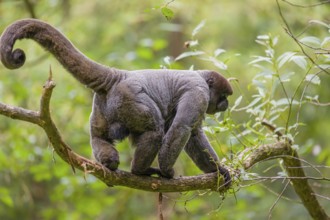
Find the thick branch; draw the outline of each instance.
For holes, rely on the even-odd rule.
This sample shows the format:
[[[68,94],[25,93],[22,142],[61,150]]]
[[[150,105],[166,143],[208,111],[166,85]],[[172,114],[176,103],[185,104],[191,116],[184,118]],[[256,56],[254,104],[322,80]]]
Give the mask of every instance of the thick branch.
[[[245,150],[238,155],[238,159],[242,164],[245,170],[250,168],[257,163],[268,159],[272,159],[282,157],[288,155],[290,155],[292,152],[291,146],[288,143],[284,142],[279,142],[272,144],[268,144],[262,145],[257,148],[249,148]]]
[[[0,114],[9,117],[13,119],[21,120],[36,124],[41,125],[42,123],[42,121],[40,120],[38,112],[18,107],[8,105],[1,103],[0,104]]]
[[[298,195],[302,201],[305,207],[313,218],[319,220],[323,220],[330,219],[322,207],[319,203],[316,197],[314,192],[310,186],[307,179],[291,179],[291,184],[292,184],[295,191]],[[298,155],[296,151],[292,150],[292,158],[283,158],[287,174],[290,177],[306,177],[305,173],[302,167],[301,162]]]
[[[168,179],[142,176],[137,176],[125,171],[111,171],[104,167],[98,163],[85,158],[75,153],[71,149],[63,140],[57,128],[51,118],[49,106],[51,95],[55,84],[49,79],[45,85],[40,104],[40,113],[17,107],[8,106],[0,103],[0,114],[16,119],[27,121],[38,125],[42,127],[46,133],[57,154],[74,168],[81,170],[87,174],[91,174],[98,178],[109,186],[124,186],[141,190],[157,192],[179,192],[197,190],[209,190],[222,192],[226,190],[223,186],[223,180],[222,176],[216,173],[172,179]],[[244,169],[249,169],[255,164],[262,161],[275,158],[283,158],[286,171],[295,190],[312,217],[316,219],[329,219],[317,200],[314,193],[309,185],[299,159],[297,152],[291,148],[291,143],[287,142],[279,142],[272,144],[268,144],[262,145],[257,148],[250,148],[240,153],[237,157]]]
[[[305,207],[313,218],[319,220],[325,220],[330,219],[322,207],[319,203],[316,197],[314,192],[310,186],[306,177],[306,175],[302,167],[301,160],[296,150],[291,147],[292,143],[291,140],[285,139],[286,141],[281,144],[277,144],[270,148],[266,145],[262,146],[255,150],[250,156],[250,160],[244,161],[246,168],[250,167],[255,163],[260,161],[271,157],[265,155],[265,152],[274,152],[281,153],[281,148],[283,148],[282,152],[284,155],[280,155],[283,159],[286,172],[295,191],[297,193]],[[275,132],[276,128],[268,123],[265,120],[262,124],[264,125],[273,132]],[[252,158],[256,158],[255,154],[259,154],[261,152],[262,157],[256,157],[260,159],[258,160]],[[283,137],[283,133],[277,132],[278,137]]]
[[[118,170],[116,171],[111,171],[104,167],[98,163],[85,158],[75,153],[71,149],[63,140],[57,128],[51,119],[49,107],[49,103],[53,89],[55,85],[52,80],[48,80],[44,87],[42,98],[41,97],[40,118],[44,122],[41,126],[45,131],[56,152],[61,158],[72,166],[85,172],[86,173],[90,173],[105,183],[110,186],[119,185],[142,190],[160,192],[178,192],[209,189],[216,191],[224,191],[222,176],[215,173],[189,177],[182,177],[175,179],[169,179],[134,175],[128,172]]]
[[[319,220],[325,220],[329,218],[317,199],[314,192],[310,186],[307,179],[297,152],[291,148],[290,144],[286,142],[279,142],[274,144],[262,145],[256,149],[247,149],[238,155],[238,159],[242,162],[244,168],[247,169],[251,168],[252,166],[261,161],[277,158],[283,158],[284,164],[285,169],[293,187],[296,193],[297,193],[305,207],[313,218]]]

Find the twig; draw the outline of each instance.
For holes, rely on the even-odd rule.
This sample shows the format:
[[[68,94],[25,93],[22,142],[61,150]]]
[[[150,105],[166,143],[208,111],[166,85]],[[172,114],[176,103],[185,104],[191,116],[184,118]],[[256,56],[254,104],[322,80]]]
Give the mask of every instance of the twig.
[[[30,14],[31,18],[37,18],[36,15],[34,7],[34,4],[32,3],[28,0],[24,0],[24,2],[28,11]]]
[[[323,195],[315,194],[316,193],[312,194],[315,195],[319,197],[330,201],[330,197],[327,197]]]
[[[4,104],[0,102],[0,114],[1,114],[10,118],[24,121],[39,125],[40,125],[43,123],[39,117],[39,116],[38,112],[26,109],[19,107],[12,106],[10,105]]]
[[[165,5],[165,7],[167,7],[176,0],[172,0],[168,1]]]
[[[286,0],[281,0],[284,2],[292,6],[303,8],[308,8],[315,7],[326,4],[330,3],[330,0],[321,1],[321,2],[308,5],[301,5],[290,2]]]
[[[317,101],[311,100],[313,101],[308,102],[314,105],[321,106],[321,107],[325,107],[330,106],[330,102],[326,103],[321,103]]]
[[[312,63],[318,68],[324,72],[328,74],[330,74],[328,71],[316,63],[312,57],[305,51],[301,43],[294,35],[289,25],[282,12],[281,6],[280,5],[279,0],[276,0],[277,5],[280,17],[282,20],[285,26],[284,29],[289,36],[294,40],[300,49],[301,51],[310,61]]]
[[[291,181],[287,181],[287,182],[282,191],[278,196],[274,203],[269,210],[268,220],[269,219],[271,219],[271,214],[276,205],[281,197],[282,197],[290,182]]]
[[[322,177],[318,177],[302,176],[303,177],[294,176],[290,177],[286,176],[262,176],[258,177],[249,179],[249,181],[255,180],[259,181],[260,180],[281,180],[285,179],[294,180],[308,180],[325,181],[330,181],[330,178]]]
[[[158,212],[159,220],[163,220],[164,219],[162,210],[162,206],[163,196],[161,192],[158,194]]]
[[[263,120],[261,123],[261,125],[262,125],[266,126],[269,130],[275,133],[278,137],[282,137],[283,135],[280,131],[276,131],[276,127],[267,122],[268,121]]]

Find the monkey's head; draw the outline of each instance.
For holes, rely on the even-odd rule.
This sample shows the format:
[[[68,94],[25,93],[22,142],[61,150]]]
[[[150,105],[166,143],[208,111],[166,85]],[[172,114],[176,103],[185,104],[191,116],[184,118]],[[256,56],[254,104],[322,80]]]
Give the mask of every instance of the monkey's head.
[[[228,96],[233,94],[233,92],[232,88],[227,79],[223,77],[223,76],[216,72],[210,71],[207,72],[202,74],[203,77],[206,81],[209,87],[209,102],[208,107],[206,113],[209,114],[214,114],[217,112],[225,111],[228,107],[228,102],[227,98]]]

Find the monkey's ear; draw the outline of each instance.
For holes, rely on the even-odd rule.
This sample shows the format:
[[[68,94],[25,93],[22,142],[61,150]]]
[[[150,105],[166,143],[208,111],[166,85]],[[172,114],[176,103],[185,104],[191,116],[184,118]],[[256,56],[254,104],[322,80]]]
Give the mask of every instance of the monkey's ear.
[[[213,77],[211,77],[206,80],[206,81],[210,88],[211,87],[214,85],[214,81]]]

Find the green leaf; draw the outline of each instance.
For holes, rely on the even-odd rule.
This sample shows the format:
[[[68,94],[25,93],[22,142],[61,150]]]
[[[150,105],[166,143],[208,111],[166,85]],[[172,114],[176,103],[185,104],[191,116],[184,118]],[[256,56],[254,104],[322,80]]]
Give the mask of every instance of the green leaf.
[[[211,57],[207,60],[211,60],[209,61],[213,62],[213,64],[217,67],[222,70],[226,70],[227,68],[227,66],[224,62],[220,61],[213,57]]]
[[[265,41],[257,40],[256,39],[256,43],[257,43],[263,46],[267,46],[267,43]]]
[[[322,42],[321,45],[323,47],[325,47],[330,44],[330,37],[325,37]]]
[[[251,108],[259,102],[262,98],[260,97],[258,97],[254,99],[249,105],[236,110],[234,111],[238,111],[247,110]]]
[[[259,87],[257,89],[261,97],[266,97],[266,93],[265,90],[266,92],[265,88]]]
[[[281,83],[282,82],[289,82],[294,74],[296,74],[294,72],[290,72],[285,74],[284,74],[280,76]]]
[[[313,84],[318,85],[319,85],[321,81],[318,75],[312,74],[308,74],[307,76],[306,74],[305,81],[307,81]]]
[[[203,26],[204,28],[205,22],[206,24],[205,20],[204,20],[200,22],[193,31],[192,34],[192,36],[195,36],[202,28]]]
[[[151,60],[153,58],[153,54],[151,50],[147,48],[138,48],[136,51],[136,52],[139,57],[147,60]]]
[[[166,65],[170,66],[172,61],[172,58],[170,56],[166,56],[166,58],[165,56],[163,60]]]
[[[272,62],[271,58],[267,57],[259,56],[254,56],[255,59],[249,63],[249,65],[257,63],[264,61],[268,62],[268,63],[272,64]]]
[[[284,53],[280,56],[279,56],[277,60],[278,64],[279,69],[280,68],[292,58],[292,56],[293,56],[297,53],[295,52],[286,52]]]
[[[304,70],[308,69],[307,68],[307,62],[305,58],[307,57],[303,56],[299,55],[300,56],[294,56],[289,60],[291,60],[301,68]]]
[[[280,99],[276,101],[275,101],[270,102],[275,106],[288,105],[290,104],[294,105],[298,105],[299,103],[298,101],[294,100],[293,99],[292,104],[290,99],[289,101],[287,98],[283,98],[281,99]]]
[[[226,52],[226,50],[219,48],[215,50],[214,53],[215,58],[216,57],[225,52]]]
[[[167,7],[163,7],[162,6],[161,11],[163,15],[164,16],[165,16],[167,20],[171,20],[173,18],[174,14],[174,12],[170,9]]]
[[[13,207],[14,204],[12,199],[9,193],[9,190],[4,188],[0,188],[0,201],[9,207]]]
[[[330,69],[330,65],[328,64],[321,64],[318,66],[324,69]]]
[[[13,207],[13,201],[10,196],[6,195],[7,196],[2,196],[1,199],[1,201],[9,207]]]
[[[309,44],[319,47],[321,44],[321,40],[319,38],[312,36],[308,36],[306,37],[305,37],[301,39],[300,38],[300,42],[304,43],[305,44]]]
[[[239,96],[236,100],[233,107],[229,110],[232,111],[238,106],[239,106],[239,105],[241,102],[243,97],[241,96]]]
[[[215,66],[222,70],[227,70],[227,68],[228,68],[226,64],[220,61],[214,60],[213,63]]]
[[[269,122],[273,122],[280,117],[280,114],[276,114],[278,115],[275,115],[269,119]]]
[[[320,96],[316,95],[314,97],[306,95],[305,98],[309,101],[314,101],[319,102],[319,97]]]
[[[162,39],[156,39],[153,43],[153,44],[152,48],[157,51],[161,50],[165,48],[166,48],[167,44],[167,41],[166,41]]]
[[[175,61],[188,57],[193,56],[198,56],[203,54],[206,52],[200,51],[188,51],[190,52],[185,52],[181,54],[177,57],[176,56]]]
[[[325,28],[330,28],[330,24],[327,24],[321,21],[317,20],[312,20],[308,22],[311,24],[317,24],[327,27]]]
[[[256,39],[261,40],[269,40],[270,39],[269,35],[260,35],[256,37],[258,38]]]

